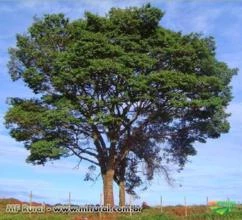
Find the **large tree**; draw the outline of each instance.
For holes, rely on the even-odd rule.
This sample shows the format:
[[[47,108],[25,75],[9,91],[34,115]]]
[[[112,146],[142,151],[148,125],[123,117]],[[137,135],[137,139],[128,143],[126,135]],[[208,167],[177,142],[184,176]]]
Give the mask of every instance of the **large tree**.
[[[104,203],[113,205],[113,179],[125,181],[125,174],[130,174],[129,183],[135,183],[131,177],[139,177],[132,172],[125,170],[125,166],[136,167],[138,159],[147,158],[146,163],[151,179],[158,163],[152,163],[146,155],[153,152],[162,154],[161,158],[184,165],[189,155],[195,155],[194,143],[199,142],[205,143],[207,138],[218,138],[221,134],[229,131],[228,115],[225,110],[231,98],[231,88],[229,84],[236,70],[228,68],[226,64],[217,60],[215,56],[215,43],[213,37],[206,37],[196,34],[183,35],[179,32],[174,32],[159,26],[159,22],[164,13],[157,8],[152,7],[148,4],[140,8],[116,9],[112,8],[107,15],[103,17],[87,12],[82,20],[69,21],[63,14],[46,15],[40,19],[36,19],[25,34],[17,34],[17,47],[9,49],[11,57],[9,64],[9,71],[13,81],[20,79],[37,95],[31,99],[15,98],[10,99],[10,107],[5,117],[7,127],[10,128],[10,134],[18,141],[23,141],[26,148],[31,151],[26,161],[36,164],[43,164],[50,160],[54,160],[72,155],[100,167],[104,188]],[[142,143],[147,143],[149,151],[142,150]]]

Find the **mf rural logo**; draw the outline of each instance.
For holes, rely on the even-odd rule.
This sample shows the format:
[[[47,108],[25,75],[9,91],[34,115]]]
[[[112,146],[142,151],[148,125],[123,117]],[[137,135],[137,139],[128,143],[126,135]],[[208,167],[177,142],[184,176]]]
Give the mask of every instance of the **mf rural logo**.
[[[207,204],[209,205],[211,210],[214,212],[219,214],[222,215],[226,214],[232,211],[232,209],[236,206],[236,202],[232,201],[211,201]]]

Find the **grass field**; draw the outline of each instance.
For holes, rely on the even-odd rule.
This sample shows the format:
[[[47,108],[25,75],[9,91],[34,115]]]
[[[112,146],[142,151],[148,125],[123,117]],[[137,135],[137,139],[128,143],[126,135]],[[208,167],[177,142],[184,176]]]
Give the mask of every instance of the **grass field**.
[[[11,199],[6,200],[5,198],[0,201],[0,220],[33,220],[31,219],[38,220],[186,220],[184,219],[191,220],[242,220],[242,207],[238,207],[228,214],[222,215],[222,216],[213,212],[205,206],[189,206],[187,210],[187,217],[185,217],[185,210],[183,206],[171,206],[163,207],[163,214],[159,208],[154,208],[144,209],[141,213],[137,214],[132,214],[131,217],[130,214],[106,214],[102,213],[101,215],[97,213],[98,214],[54,214],[50,213],[40,214],[22,214],[24,213],[12,214],[6,213],[5,210],[6,204],[15,203]]]

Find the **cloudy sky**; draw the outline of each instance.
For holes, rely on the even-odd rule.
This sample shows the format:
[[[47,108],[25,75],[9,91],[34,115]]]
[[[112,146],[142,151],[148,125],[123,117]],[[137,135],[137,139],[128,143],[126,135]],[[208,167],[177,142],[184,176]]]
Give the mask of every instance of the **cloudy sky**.
[[[205,144],[195,145],[198,153],[185,168],[182,173],[172,175],[176,180],[173,186],[168,186],[161,177],[155,179],[149,189],[144,192],[140,191],[140,199],[135,202],[139,205],[143,200],[154,205],[159,203],[161,194],[165,204],[182,204],[185,195],[189,204],[200,204],[205,203],[207,195],[210,200],[223,200],[229,198],[235,201],[242,201],[242,93],[242,0],[165,0],[149,0],[153,5],[165,11],[165,15],[159,24],[167,28],[184,33],[197,32],[215,37],[217,48],[217,58],[229,64],[230,67],[237,67],[241,70],[232,82],[234,98],[227,110],[233,114],[229,120],[231,124],[230,132],[215,140],[210,140]],[[0,104],[0,198],[14,197],[27,201],[29,192],[33,191],[33,200],[44,202],[64,202],[68,197],[68,192],[72,192],[72,200],[78,203],[98,203],[102,187],[100,179],[95,183],[83,181],[88,164],[81,164],[78,170],[75,167],[78,161],[74,158],[57,161],[52,164],[50,163],[45,166],[34,166],[24,163],[28,153],[21,144],[14,141],[9,135],[3,124],[3,118],[8,106],[6,102],[7,97],[32,97],[31,91],[21,82],[11,82],[6,65],[9,59],[8,48],[14,46],[16,33],[24,33],[33,21],[33,16],[40,16],[44,14],[62,12],[72,20],[82,17],[85,11],[89,11],[103,15],[112,7],[140,6],[148,2],[143,0],[130,1],[126,0],[79,0],[59,1],[51,0],[47,1],[41,0],[0,0]],[[115,197],[116,203],[118,198],[117,193]]]

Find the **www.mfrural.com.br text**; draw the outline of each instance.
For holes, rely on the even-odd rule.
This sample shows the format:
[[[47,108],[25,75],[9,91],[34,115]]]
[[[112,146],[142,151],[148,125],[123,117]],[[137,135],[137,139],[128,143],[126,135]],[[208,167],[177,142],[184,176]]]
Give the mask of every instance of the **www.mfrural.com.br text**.
[[[105,212],[103,213],[112,212],[116,212],[120,213],[129,212],[139,212],[141,211],[141,207],[132,205],[133,206],[127,206],[123,207],[117,206],[112,207],[108,206],[89,206],[69,205],[60,205],[50,206],[42,205],[34,206],[26,204],[7,204],[6,207],[5,211],[8,213],[20,213],[18,212],[27,213],[44,213],[48,212],[59,213],[90,213]]]

